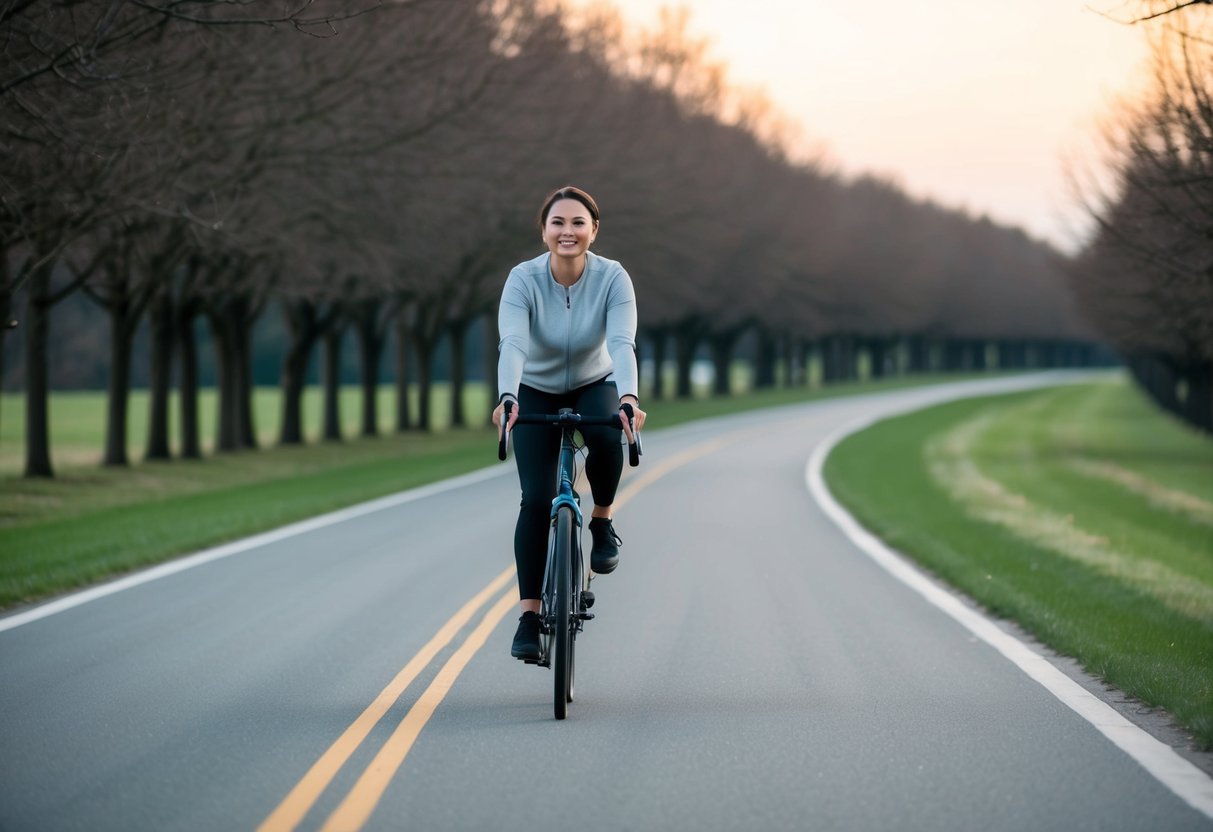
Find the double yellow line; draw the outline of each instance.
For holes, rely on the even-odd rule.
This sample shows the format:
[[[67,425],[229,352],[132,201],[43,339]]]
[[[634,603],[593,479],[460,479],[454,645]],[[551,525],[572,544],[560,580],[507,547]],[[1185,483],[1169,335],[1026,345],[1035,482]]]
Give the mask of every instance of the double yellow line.
[[[511,587],[493,603],[472,632],[445,664],[338,807],[329,817],[322,828],[323,832],[360,829],[366,822],[424,726],[471,658],[483,645],[494,628],[517,602],[517,591],[511,582],[516,570],[511,566],[496,577],[453,615],[405,666],[377,697],[316,762],[269,817],[258,828],[258,832],[283,832],[295,829],[344,765],[405,690],[471,619],[484,604],[507,584]]]
[[[355,832],[365,825],[426,724],[472,657],[485,643],[492,631],[518,602],[518,593],[513,581],[515,569],[512,565],[493,579],[450,618],[316,762],[292,790],[258,828],[258,832],[291,832],[302,822],[334,778],[413,681],[431,664],[437,654],[446,648],[488,602],[488,609],[461,645],[452,654],[338,806],[321,826],[322,832]],[[646,487],[675,469],[723,446],[737,436],[709,441],[668,459],[628,481],[615,500],[616,509]]]

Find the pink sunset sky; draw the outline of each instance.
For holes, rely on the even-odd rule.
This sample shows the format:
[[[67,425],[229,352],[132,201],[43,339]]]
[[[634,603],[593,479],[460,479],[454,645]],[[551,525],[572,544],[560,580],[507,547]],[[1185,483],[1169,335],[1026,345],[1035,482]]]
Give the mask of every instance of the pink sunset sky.
[[[1117,97],[1140,87],[1147,50],[1142,26],[1126,26],[1109,18],[1130,19],[1134,6],[1121,0],[926,0],[867,0],[857,3],[817,0],[696,0],[668,5],[689,10],[691,34],[711,41],[710,56],[727,64],[729,80],[742,87],[759,87],[802,129],[805,143],[846,174],[869,172],[889,177],[912,194],[1015,225],[1072,252],[1089,228],[1068,184],[1067,168],[1097,169],[1099,120],[1109,114]],[[652,0],[610,0],[632,22],[652,28],[663,4]]]

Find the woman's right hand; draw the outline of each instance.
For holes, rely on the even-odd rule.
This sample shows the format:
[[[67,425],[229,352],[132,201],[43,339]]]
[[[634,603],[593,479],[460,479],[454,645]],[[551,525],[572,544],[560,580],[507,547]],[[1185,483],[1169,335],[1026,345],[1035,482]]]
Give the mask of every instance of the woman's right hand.
[[[503,437],[504,433],[512,430],[518,417],[518,409],[517,402],[511,398],[506,398],[501,401],[493,411],[492,422],[499,427],[499,440]],[[506,404],[510,405],[508,416],[506,414]]]

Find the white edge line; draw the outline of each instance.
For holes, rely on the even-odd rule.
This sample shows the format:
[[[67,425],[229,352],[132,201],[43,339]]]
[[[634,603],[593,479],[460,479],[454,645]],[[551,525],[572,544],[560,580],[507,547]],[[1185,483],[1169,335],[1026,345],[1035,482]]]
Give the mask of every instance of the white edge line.
[[[462,475],[348,507],[176,559],[91,588],[74,593],[7,617],[0,619],[0,632],[10,630],[108,596],[224,558],[315,530],[500,476],[513,470],[512,466],[494,465]]]
[[[822,473],[826,457],[841,440],[875,422],[878,417],[866,416],[839,428],[815,447],[806,464],[805,478],[810,494],[819,506],[853,543],[884,569],[995,649],[1090,724],[1190,806],[1208,817],[1213,818],[1213,780],[1169,746],[1130,722],[1115,710],[1066,675],[1028,645],[1000,628],[991,620],[933,582],[904,556],[889,547],[865,529],[836,501],[826,485]]]

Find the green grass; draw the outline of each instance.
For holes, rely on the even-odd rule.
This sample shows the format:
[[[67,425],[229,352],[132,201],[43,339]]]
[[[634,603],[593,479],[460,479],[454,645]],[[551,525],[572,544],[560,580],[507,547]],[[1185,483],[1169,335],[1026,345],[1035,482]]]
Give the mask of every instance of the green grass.
[[[1213,747],[1213,443],[1153,409],[1130,385],[1114,381],[952,403],[880,423],[840,444],[827,462],[825,475],[837,497],[869,528],[998,615],[1015,621],[1053,648],[1079,660],[1087,670],[1149,705],[1165,708],[1207,748]]]
[[[100,392],[58,392],[51,396],[49,408],[52,443],[52,463],[57,471],[100,463],[106,419],[106,396]],[[24,397],[19,394],[5,394],[0,397],[0,476],[19,474],[23,468],[25,424]],[[281,417],[281,396],[277,388],[257,388],[253,397],[253,420],[261,447],[269,447],[277,442]],[[142,457],[147,430],[148,398],[146,390],[135,390],[129,396],[127,432],[128,450],[132,462]],[[211,452],[216,431],[217,398],[214,389],[204,389],[200,395],[198,414],[204,451]],[[361,393],[355,386],[341,389],[340,406],[343,434],[348,437],[357,436],[361,422]],[[319,388],[309,387],[303,396],[303,418],[308,441],[317,441],[321,431],[322,397]],[[488,394],[483,384],[468,384],[462,400],[467,418],[472,424],[488,417]],[[432,395],[432,423],[441,431],[449,426],[451,406],[449,384],[435,384]],[[394,430],[395,394],[390,386],[379,389],[377,400],[377,423],[382,434]],[[170,424],[176,449],[180,414],[175,396],[170,405]],[[417,394],[413,389],[410,399],[413,415],[417,414]]]
[[[343,434],[351,438],[339,443],[317,442],[321,396],[313,389],[305,398],[305,420],[312,445],[289,447],[275,446],[280,399],[275,389],[258,389],[253,400],[262,451],[209,455],[199,461],[142,462],[125,469],[99,466],[104,430],[105,396],[100,393],[56,393],[51,399],[51,432],[55,478],[27,480],[20,477],[23,426],[20,396],[5,396],[0,444],[0,608],[31,602],[183,554],[346,506],[483,467],[490,461],[493,435],[489,429],[450,430],[448,390],[439,387],[434,400],[434,433],[392,433],[394,399],[389,388],[381,391],[377,405],[381,437],[357,438],[361,406],[357,389],[342,390]],[[132,460],[140,458],[146,422],[146,393],[134,393],[128,435]],[[470,389],[464,399],[470,421],[481,423],[487,413],[487,391],[481,386]],[[201,410],[203,436],[213,436],[214,393],[205,390]]]
[[[0,600],[7,604],[34,600],[177,556],[325,512],[483,467],[490,456],[494,434],[486,429],[479,431],[369,439],[309,449],[279,449],[198,463],[159,463],[140,466],[133,472],[110,471],[72,474],[57,482],[6,482],[0,494],[0,506],[36,493],[44,500],[41,508],[4,529],[0,552]]]
[[[99,466],[104,430],[104,393],[56,393],[51,400],[52,449],[56,478],[28,480],[21,478],[21,398],[5,395],[0,426],[0,608],[32,602],[176,556],[380,496],[496,463],[492,428],[448,429],[449,393],[442,386],[435,391],[434,433],[392,434],[392,393],[385,388],[378,403],[382,436],[289,448],[274,447],[279,401],[276,390],[256,390],[255,421],[260,429],[263,451],[209,455],[202,461],[136,463],[126,470]],[[873,391],[938,380],[921,378],[909,381],[849,384],[826,389],[773,391],[719,399],[707,397],[649,404],[650,427],[666,427],[693,419],[823,397]],[[146,395],[137,392],[132,398],[130,434],[131,459],[139,459],[146,412]],[[470,421],[478,424],[487,417],[488,395],[483,385],[470,385],[464,403]],[[342,409],[346,436],[355,435],[360,413],[357,390],[345,390]],[[315,437],[320,401],[317,391],[308,392],[305,419]],[[204,418],[215,412],[209,392],[200,411]],[[213,422],[203,423],[203,436],[213,436]]]

